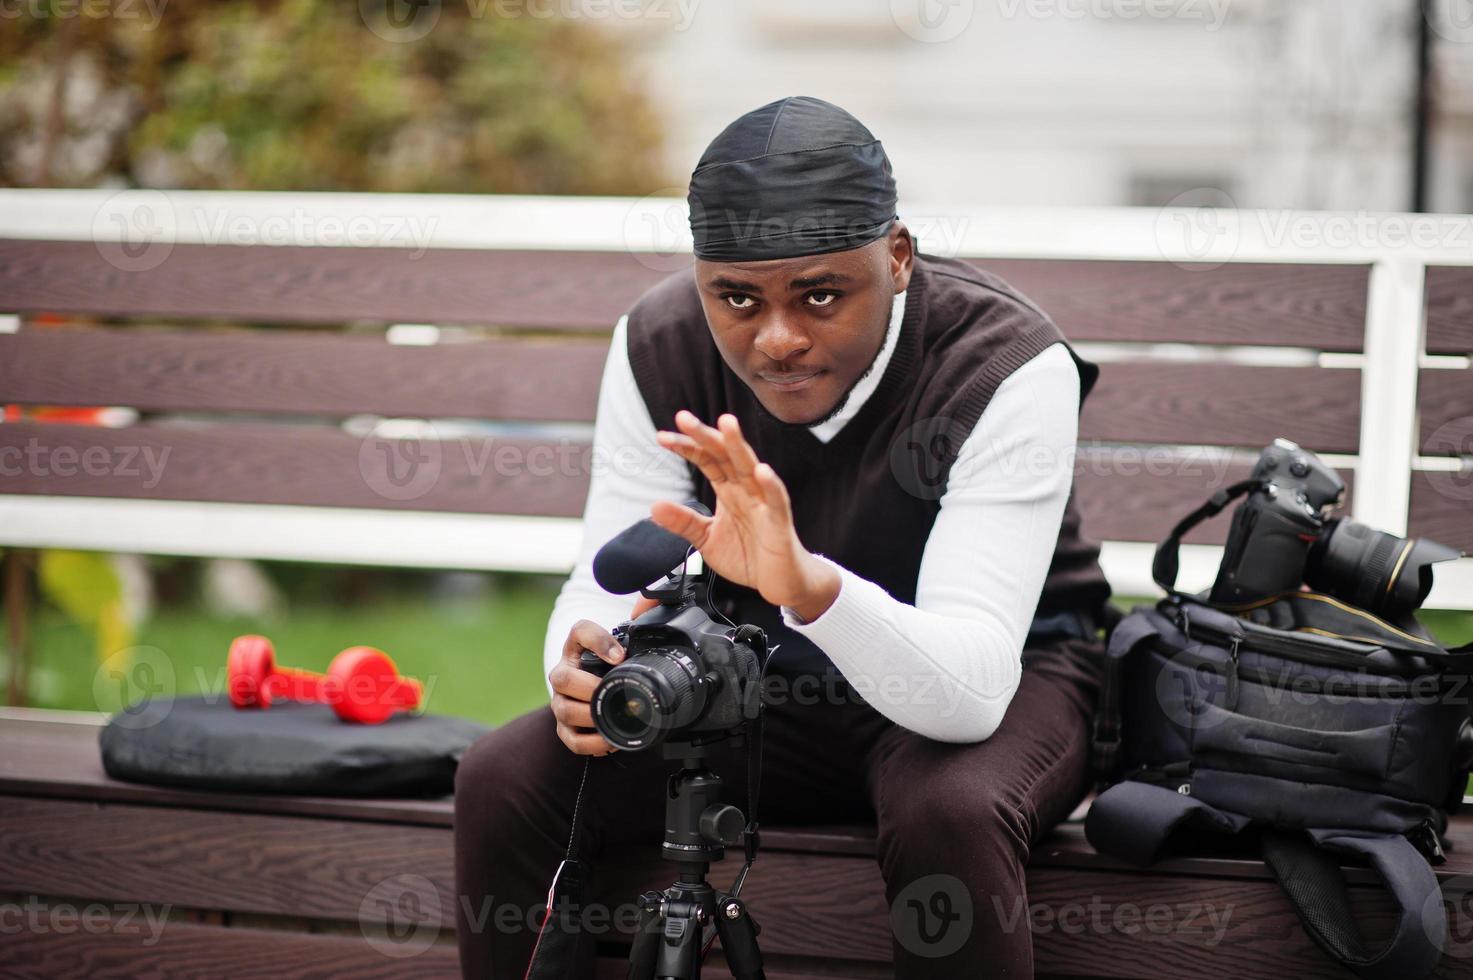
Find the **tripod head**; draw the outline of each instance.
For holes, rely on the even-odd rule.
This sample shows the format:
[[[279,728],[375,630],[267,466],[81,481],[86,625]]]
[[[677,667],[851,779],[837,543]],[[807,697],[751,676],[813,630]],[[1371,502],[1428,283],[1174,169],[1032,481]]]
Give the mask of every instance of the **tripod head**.
[[[705,764],[712,740],[669,742],[662,748],[666,758],[680,759],[681,766],[668,781],[665,836],[662,846],[662,856],[681,865],[681,881],[701,881],[710,864],[723,858],[726,846],[742,843],[746,819],[741,810],[721,801],[723,779]],[[720,738],[739,737],[739,733],[730,732]]]

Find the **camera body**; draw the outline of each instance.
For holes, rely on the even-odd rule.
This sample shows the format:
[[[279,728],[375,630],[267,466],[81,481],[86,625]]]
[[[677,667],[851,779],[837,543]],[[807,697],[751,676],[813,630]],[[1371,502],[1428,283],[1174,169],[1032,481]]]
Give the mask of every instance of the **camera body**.
[[[1261,489],[1254,490],[1234,512],[1222,562],[1210,598],[1214,603],[1237,604],[1298,589],[1305,577],[1309,551],[1329,522],[1330,512],[1344,501],[1345,484],[1335,471],[1309,452],[1284,439],[1278,439],[1261,453],[1250,477],[1262,483]]]
[[[625,660],[613,666],[587,650],[580,657],[581,668],[602,678],[591,699],[591,712],[597,731],[622,751],[649,749],[667,740],[715,740],[738,731],[755,718],[760,707],[762,666],[766,651],[765,634],[757,627],[734,627],[717,622],[695,598],[695,584],[682,573],[643,592],[661,602],[634,620],[619,624],[611,632],[626,652]]]
[[[1249,604],[1297,589],[1303,584],[1373,613],[1393,623],[1406,622],[1425,599],[1432,586],[1432,564],[1461,556],[1459,551],[1428,540],[1403,538],[1331,514],[1344,500],[1345,484],[1335,471],[1314,454],[1285,439],[1277,439],[1261,453],[1250,477],[1258,483],[1234,513],[1222,563],[1208,599],[1215,604],[1228,606]]]

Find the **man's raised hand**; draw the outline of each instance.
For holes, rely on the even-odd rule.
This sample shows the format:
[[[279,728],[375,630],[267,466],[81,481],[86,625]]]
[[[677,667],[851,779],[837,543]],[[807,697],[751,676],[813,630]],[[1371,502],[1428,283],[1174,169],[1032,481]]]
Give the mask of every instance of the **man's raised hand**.
[[[794,527],[791,505],[786,487],[769,464],[760,462],[742,434],[735,415],[723,414],[714,428],[702,422],[685,409],[674,417],[680,432],[659,431],[657,441],[698,467],[712,485],[718,501],[710,518],[674,502],[660,501],[651,506],[651,520],[688,541],[700,551],[704,564],[727,580],[756,589],[770,604],[791,606],[805,621],[816,618],[831,605],[839,590],[839,574],[804,548]]]

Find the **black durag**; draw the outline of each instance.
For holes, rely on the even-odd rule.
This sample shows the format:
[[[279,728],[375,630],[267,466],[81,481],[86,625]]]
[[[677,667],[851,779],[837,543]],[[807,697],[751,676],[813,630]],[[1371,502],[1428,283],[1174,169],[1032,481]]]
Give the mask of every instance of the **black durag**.
[[[691,177],[688,198],[696,257],[717,262],[756,261],[847,250],[864,246],[885,235],[896,216],[896,186],[884,147],[863,124],[843,109],[817,98],[796,96],[773,102],[740,116],[710,143]]]

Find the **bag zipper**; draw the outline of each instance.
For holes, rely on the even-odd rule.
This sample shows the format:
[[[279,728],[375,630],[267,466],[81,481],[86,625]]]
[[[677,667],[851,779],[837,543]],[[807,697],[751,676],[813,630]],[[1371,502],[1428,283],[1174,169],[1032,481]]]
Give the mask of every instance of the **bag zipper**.
[[[1420,848],[1432,864],[1441,864],[1445,862],[1446,858],[1437,830],[1432,821],[1428,819],[1423,821],[1419,828],[1422,846]],[[1414,844],[1419,843],[1413,839]]]
[[[1250,636],[1221,629],[1211,625],[1192,622],[1186,608],[1176,604],[1170,604],[1168,608],[1179,613],[1179,617],[1168,613],[1168,617],[1190,640],[1194,631],[1205,634],[1221,643],[1239,644],[1251,638],[1253,648],[1279,653],[1299,661],[1323,666],[1348,667],[1362,672],[1395,677],[1417,676],[1427,672],[1411,668],[1400,670],[1369,663],[1363,655],[1318,648],[1307,641],[1296,641],[1268,634],[1253,632]],[[1233,651],[1233,661],[1236,666],[1236,645]]]

